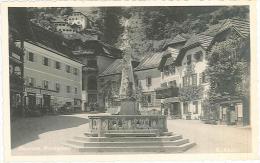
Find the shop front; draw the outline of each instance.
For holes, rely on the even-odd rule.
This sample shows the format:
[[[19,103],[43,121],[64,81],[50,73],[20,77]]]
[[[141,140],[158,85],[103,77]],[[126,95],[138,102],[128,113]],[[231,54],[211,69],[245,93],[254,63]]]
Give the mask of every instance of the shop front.
[[[245,102],[239,97],[223,97],[218,99],[217,98],[218,103],[217,103],[216,107],[218,111],[218,122],[219,124],[228,125],[236,125],[241,126],[248,125],[249,123],[249,108],[247,107]]]
[[[51,106],[55,106],[53,104],[54,95],[55,91],[42,89],[43,88],[30,87],[26,87],[25,90],[25,107],[27,111],[27,114],[32,115],[40,115],[52,112],[53,111],[53,107]]]
[[[170,117],[168,118],[175,119],[181,119],[182,116],[180,115],[182,115],[181,110],[180,101],[179,103],[179,98],[177,97],[170,97],[172,98],[167,98],[164,100],[163,107],[164,105],[163,109],[163,113],[164,115],[168,115]]]

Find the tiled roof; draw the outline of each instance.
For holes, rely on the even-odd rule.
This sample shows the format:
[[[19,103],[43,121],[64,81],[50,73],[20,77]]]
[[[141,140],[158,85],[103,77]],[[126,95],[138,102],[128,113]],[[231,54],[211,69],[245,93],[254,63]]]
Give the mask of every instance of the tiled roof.
[[[232,28],[236,30],[242,37],[247,37],[249,35],[250,31],[250,26],[249,21],[237,19],[226,19],[221,21],[217,24],[216,25],[210,26],[208,30],[204,32],[203,33],[207,35],[214,36],[230,28]]]
[[[213,37],[212,36],[208,36],[203,34],[195,34],[197,35],[193,35],[185,44],[184,47],[180,50],[180,54],[177,56],[176,61],[177,64],[180,64],[185,54],[185,51],[190,48],[193,48],[195,46],[200,46],[204,48],[204,49],[208,49],[211,44],[213,40]]]
[[[136,71],[148,69],[154,68],[158,68],[159,65],[162,57],[163,55],[163,53],[155,53],[153,54],[147,55],[135,69]]]
[[[211,36],[206,35],[202,34],[196,34],[198,35],[194,35],[187,41],[182,49],[184,49],[190,47],[192,45],[196,44],[200,44],[203,48],[207,49],[213,39],[213,37]]]
[[[122,68],[122,64],[123,60],[121,59],[116,59],[113,63],[108,66],[103,72],[99,74],[100,77],[105,76],[117,74],[121,74]]]
[[[168,47],[169,45],[183,42],[188,41],[186,40],[190,38],[191,37],[187,34],[182,33],[180,34],[179,34],[172,39],[168,39],[165,44],[163,48],[164,49]]]

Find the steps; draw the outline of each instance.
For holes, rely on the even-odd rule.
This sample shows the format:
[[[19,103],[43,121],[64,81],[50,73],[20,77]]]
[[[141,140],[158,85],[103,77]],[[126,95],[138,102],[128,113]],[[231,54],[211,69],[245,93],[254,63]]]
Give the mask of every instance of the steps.
[[[125,132],[119,131],[111,132],[113,131],[106,132],[104,137],[98,137],[94,134],[86,133],[82,136],[77,136],[72,139],[67,141],[64,145],[70,148],[75,152],[84,153],[97,153],[101,152],[110,153],[124,153],[128,152],[133,153],[143,152],[148,153],[156,153],[161,152],[176,153],[183,152],[189,149],[196,144],[188,141],[190,140],[182,138],[182,135],[174,134],[171,132],[163,132],[160,136],[156,136],[156,131],[148,132],[144,130],[140,132],[136,132],[136,131],[129,131]]]

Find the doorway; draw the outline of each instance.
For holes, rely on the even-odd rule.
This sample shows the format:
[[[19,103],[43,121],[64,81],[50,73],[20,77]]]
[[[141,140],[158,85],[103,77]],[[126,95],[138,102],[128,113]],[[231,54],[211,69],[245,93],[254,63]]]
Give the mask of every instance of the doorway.
[[[45,95],[44,93],[43,98],[43,112],[45,113],[49,111],[50,111],[50,95]]]
[[[29,110],[34,110],[36,106],[36,95],[34,94],[28,94],[28,106]]]

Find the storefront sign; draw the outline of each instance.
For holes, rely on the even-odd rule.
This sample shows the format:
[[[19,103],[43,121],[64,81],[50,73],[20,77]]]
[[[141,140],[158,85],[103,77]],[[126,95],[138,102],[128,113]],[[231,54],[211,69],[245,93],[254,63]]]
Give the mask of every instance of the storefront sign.
[[[25,92],[31,93],[35,93],[40,94],[40,89],[30,87],[26,87],[25,90]]]

